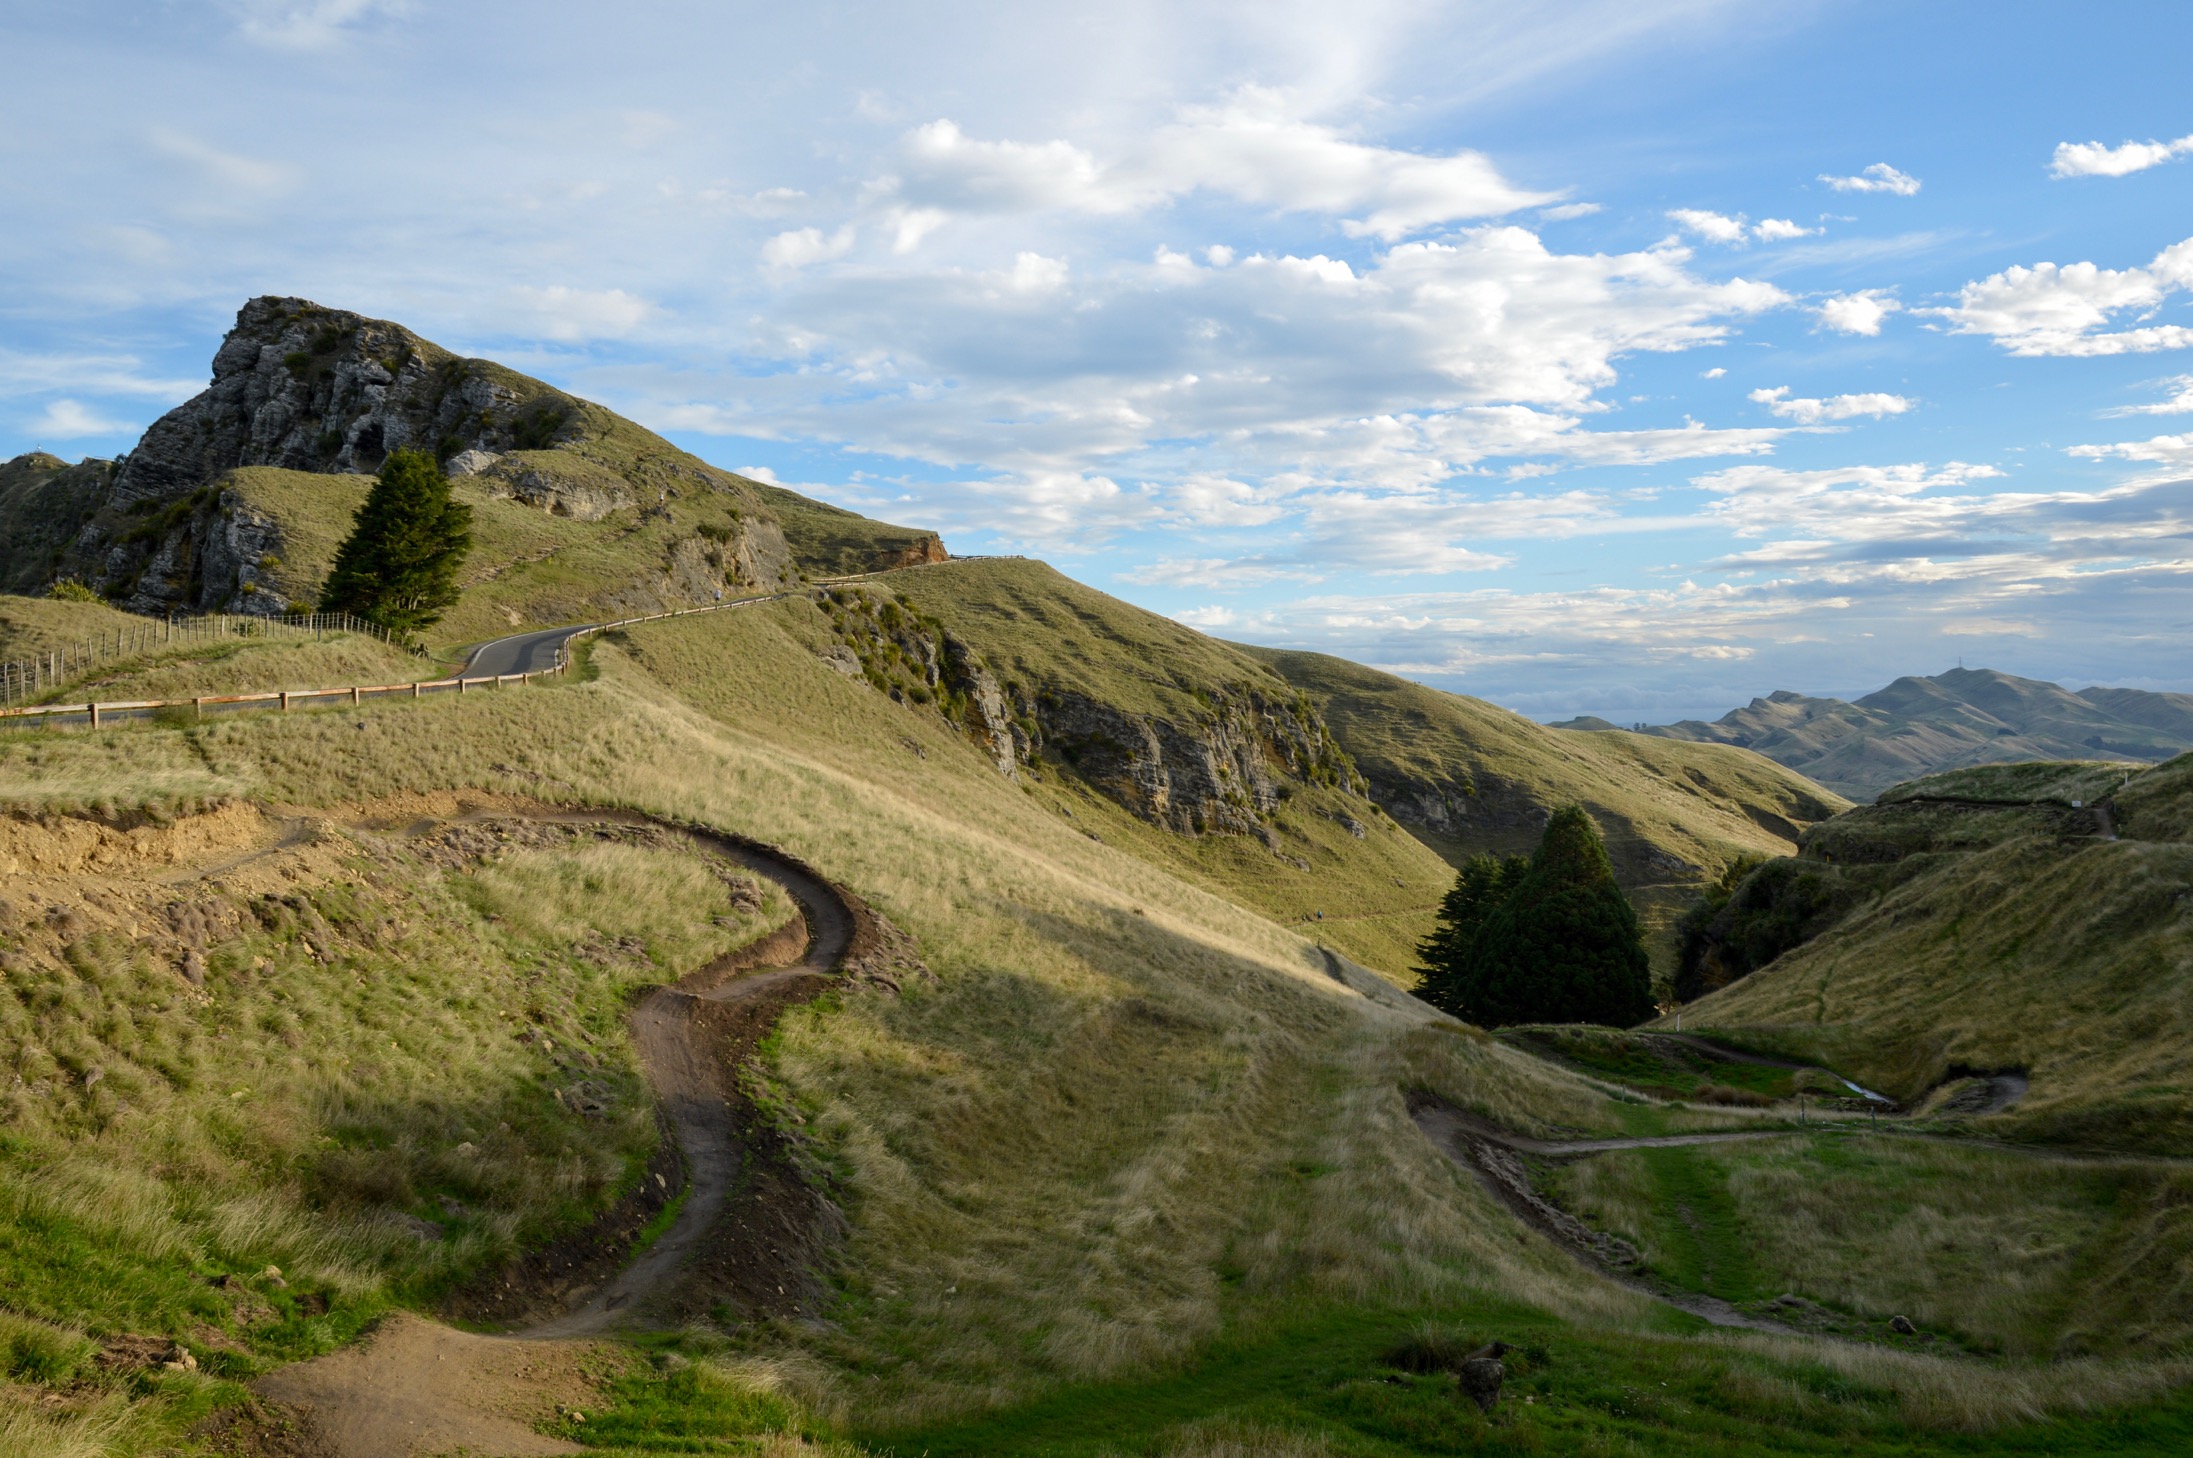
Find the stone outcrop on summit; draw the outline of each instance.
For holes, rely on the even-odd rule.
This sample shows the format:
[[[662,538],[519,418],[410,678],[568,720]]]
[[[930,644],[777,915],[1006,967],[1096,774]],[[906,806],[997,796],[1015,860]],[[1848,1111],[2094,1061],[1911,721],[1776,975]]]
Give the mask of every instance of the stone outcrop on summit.
[[[461,482],[486,495],[579,523],[667,519],[680,501],[690,516],[711,516],[704,534],[667,541],[643,588],[647,603],[705,602],[733,590],[789,586],[801,570],[856,570],[945,557],[936,535],[889,528],[709,465],[600,406],[486,360],[461,357],[396,324],[289,297],[248,301],[215,355],[210,386],[154,423],[133,450],[117,462],[66,463],[37,453],[0,465],[0,589],[36,593],[62,578],[78,579],[127,610],[150,614],[226,611],[274,615],[306,605],[318,589],[299,557],[324,555],[345,530],[366,478],[396,449],[431,451]],[[787,526],[814,549],[807,564]]]

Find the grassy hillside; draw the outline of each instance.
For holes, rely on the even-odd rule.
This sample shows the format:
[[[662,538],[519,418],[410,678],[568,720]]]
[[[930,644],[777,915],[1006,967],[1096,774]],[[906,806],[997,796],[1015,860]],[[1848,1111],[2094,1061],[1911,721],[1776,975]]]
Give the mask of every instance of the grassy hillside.
[[[75,648],[90,639],[144,628],[148,620],[99,603],[0,594],[0,661],[19,662],[50,651]]]
[[[236,1394],[226,1377],[341,1339],[376,1304],[417,1299],[505,1231],[608,1194],[636,1136],[619,1121],[551,1116],[549,1051],[511,1037],[504,1013],[537,1006],[563,1020],[549,1035],[614,1074],[630,1056],[613,1016],[616,992],[704,949],[666,946],[653,967],[590,961],[588,935],[643,937],[662,870],[631,876],[526,861],[522,845],[444,867],[407,848],[402,828],[460,807],[448,789],[643,808],[777,842],[856,890],[914,936],[937,980],[896,996],[853,988],[786,1018],[768,1067],[849,1224],[824,1322],[685,1336],[624,1364],[585,1435],[633,1451],[671,1451],[788,1428],[900,1452],[1393,1453],[1445,1449],[1594,1452],[2026,1451],[2033,1442],[2160,1453],[2186,1432],[2179,1407],[2082,1418],[2093,1406],[2155,1399],[2184,1373],[2168,1365],[1990,1366],[1880,1348],[1720,1337],[1585,1272],[1522,1227],[1417,1134],[1402,1093],[1423,1088],[1512,1127],[1543,1132],[1695,1127],[1745,1117],[1625,1101],[1540,1059],[1340,985],[1299,935],[1081,828],[935,712],[915,712],[817,654],[827,614],[809,599],[637,628],[596,648],[590,678],[539,691],[0,741],[0,792],[36,897],[8,888],[8,1012],[52,1059],[0,1146],[0,1233],[76,1275],[10,1287],[15,1353],[0,1415],[33,1451],[66,1452],[102,1423],[127,1422],[140,1449]],[[1518,1344],[1510,1402],[1488,1423],[1408,1353],[1500,1336]],[[157,940],[111,935],[180,901],[234,908],[202,923],[208,1004],[198,1004]],[[89,1339],[125,1331],[181,1337],[202,1353],[198,1372],[108,1376],[85,1364]],[[502,1138],[518,1186],[458,1187],[458,1170]],[[485,1230],[478,1242],[396,1239],[403,1216]],[[338,1199],[298,1171],[348,1171]]]
[[[361,633],[326,633],[317,639],[280,636],[158,643],[72,674],[34,696],[31,702],[108,701],[405,682],[439,676],[442,670],[431,661]],[[0,659],[14,659],[48,646],[75,645],[100,634],[133,633],[148,626],[147,620],[102,605],[0,596]]]
[[[2185,914],[2185,888],[2193,882],[2193,757],[2137,772],[2115,765],[2030,765],[1968,769],[1906,785],[1809,833],[1796,865],[1815,886],[1834,893],[1841,913],[1821,935],[1685,1010],[1685,1028],[1718,1027],[1820,1056],[1874,1087],[1910,1100],[1960,1071],[2025,1071],[2032,1089],[2017,1107],[1985,1121],[2003,1134],[2182,1152],[2193,1147],[2193,928]]]
[[[1627,733],[1552,730],[1484,701],[1449,694],[1327,655],[1245,647],[1238,650],[1312,695],[1384,808],[1452,862],[1480,852],[1523,853],[1533,848],[1548,813],[1566,803],[1581,804],[1593,815],[1605,837],[1619,880],[1640,912],[1661,976],[1672,966],[1672,925],[1704,885],[1740,856],[1786,854],[1804,828],[1833,814],[1848,802],[1756,755],[1720,746],[1692,745]]]

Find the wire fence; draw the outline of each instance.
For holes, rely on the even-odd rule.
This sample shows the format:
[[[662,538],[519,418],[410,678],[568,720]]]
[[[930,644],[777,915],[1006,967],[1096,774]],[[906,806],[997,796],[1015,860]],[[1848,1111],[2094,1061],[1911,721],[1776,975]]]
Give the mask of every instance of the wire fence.
[[[192,618],[146,619],[85,637],[78,643],[41,652],[28,659],[0,664],[0,705],[25,704],[103,666],[175,648],[238,639],[320,639],[331,633],[359,633],[387,642],[395,641],[383,627],[347,613],[315,613],[274,617],[226,614]]]
[[[634,625],[773,602],[822,587],[870,580],[888,573],[944,564],[927,563],[876,572],[810,580],[797,589],[557,630],[554,662],[547,668],[500,674],[457,674],[446,678],[394,684],[361,685],[163,699],[55,702],[0,708],[0,725],[56,727],[87,723],[95,729],[113,720],[154,718],[169,714],[202,719],[208,712],[265,706],[287,710],[307,703],[360,705],[368,698],[407,697],[524,685],[567,673],[572,663],[572,644],[582,638]],[[394,639],[378,626],[346,614],[306,614],[272,619],[231,614],[197,619],[151,620],[89,640],[79,649],[56,651],[29,662],[22,697],[55,692],[72,674],[177,643],[286,635],[309,638],[333,632],[363,632],[392,643]],[[0,673],[12,672],[26,665],[0,665]]]

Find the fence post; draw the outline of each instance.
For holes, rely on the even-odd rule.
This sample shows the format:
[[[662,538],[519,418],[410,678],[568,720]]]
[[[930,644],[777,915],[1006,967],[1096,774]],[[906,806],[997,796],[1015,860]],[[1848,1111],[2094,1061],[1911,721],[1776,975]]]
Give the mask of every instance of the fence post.
[[[91,728],[96,729],[100,727],[100,715],[99,706],[95,701],[87,705]]]
[[[280,707],[283,712],[287,712],[290,707],[290,691],[284,690],[280,692]]]
[[[195,696],[192,701],[194,714],[194,719],[202,719],[203,715],[203,696]]]
[[[420,686],[418,682],[414,681],[411,685],[411,697],[415,699],[420,698]]]
[[[353,685],[350,691],[351,702],[353,706],[359,705],[361,701],[361,692],[359,686]]]

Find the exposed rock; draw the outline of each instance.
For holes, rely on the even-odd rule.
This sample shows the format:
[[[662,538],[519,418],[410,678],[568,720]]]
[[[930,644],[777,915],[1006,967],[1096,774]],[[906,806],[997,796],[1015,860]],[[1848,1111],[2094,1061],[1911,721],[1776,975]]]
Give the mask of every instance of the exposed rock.
[[[498,453],[477,449],[469,449],[452,456],[444,465],[448,475],[454,478],[478,475],[502,459]]]
[[[1461,1392],[1478,1406],[1481,1412],[1489,1415],[1497,1404],[1507,1374],[1505,1364],[1500,1360],[1508,1350],[1506,1343],[1494,1341],[1472,1352],[1462,1360],[1456,1370]]]
[[[1901,1335],[1917,1335],[1917,1327],[1906,1317],[1899,1314],[1891,1318],[1889,1325],[1892,1331]]]

